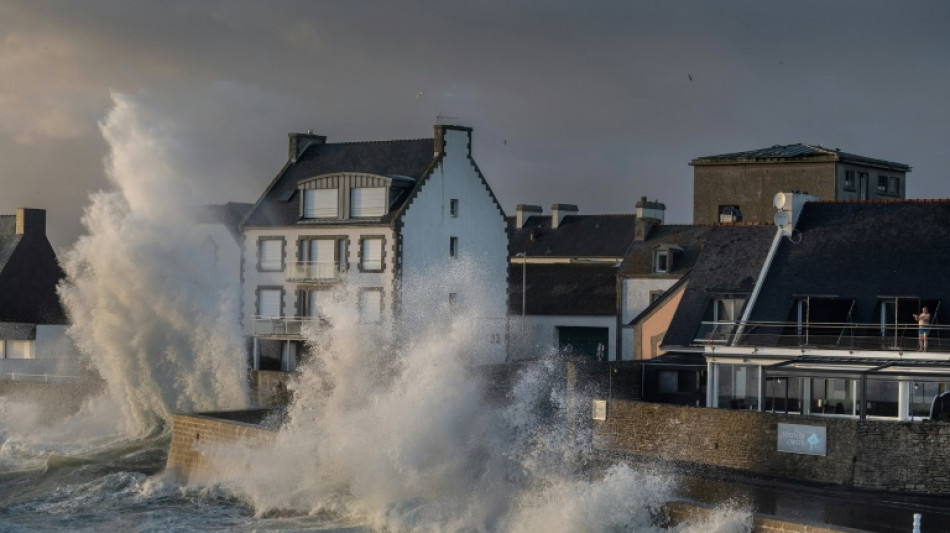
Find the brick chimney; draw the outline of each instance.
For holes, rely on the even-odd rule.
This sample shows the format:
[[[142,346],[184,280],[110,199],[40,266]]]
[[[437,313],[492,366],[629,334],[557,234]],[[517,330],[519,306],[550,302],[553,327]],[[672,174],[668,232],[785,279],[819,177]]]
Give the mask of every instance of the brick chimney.
[[[551,223],[552,229],[557,229],[561,224],[565,216],[570,215],[576,215],[579,210],[577,205],[569,204],[552,204],[552,214]]]
[[[45,236],[46,216],[46,211],[43,209],[17,208],[16,212],[15,233],[18,235],[41,235]]]
[[[542,206],[523,204],[518,204],[516,207],[516,224],[519,229],[524,227],[528,219],[532,216],[541,216],[543,211]]]
[[[313,134],[311,129],[306,133],[289,133],[289,146],[288,157],[290,161],[295,162],[307,147],[314,144],[324,144],[326,141],[326,136]]]

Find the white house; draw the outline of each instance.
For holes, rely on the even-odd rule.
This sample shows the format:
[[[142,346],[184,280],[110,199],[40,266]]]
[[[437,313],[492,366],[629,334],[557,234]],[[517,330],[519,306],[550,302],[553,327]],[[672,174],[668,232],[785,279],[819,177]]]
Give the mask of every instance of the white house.
[[[342,282],[366,327],[383,327],[402,335],[400,324],[412,314],[435,322],[464,312],[482,340],[471,355],[485,362],[504,361],[506,351],[505,326],[507,259],[506,219],[503,210],[471,156],[471,128],[437,124],[433,139],[327,143],[325,137],[308,133],[290,134],[289,159],[242,222],[243,324],[252,345],[253,368],[293,371],[302,345],[301,327],[306,323],[319,325],[327,303]]]

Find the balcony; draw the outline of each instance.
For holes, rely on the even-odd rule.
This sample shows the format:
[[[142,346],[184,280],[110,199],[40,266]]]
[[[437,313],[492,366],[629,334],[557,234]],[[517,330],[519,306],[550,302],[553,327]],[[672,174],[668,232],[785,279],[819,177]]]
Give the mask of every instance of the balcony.
[[[855,351],[887,351],[914,352],[918,350],[918,325],[912,324],[852,323],[816,322],[801,324],[794,322],[702,322],[694,340],[697,344],[727,346],[789,348],[832,349]],[[928,336],[928,352],[950,352],[950,325],[931,324]]]
[[[298,340],[303,338],[303,332],[306,327],[317,327],[323,319],[316,317],[254,317],[253,322],[253,336],[258,337],[288,339],[296,339]]]
[[[336,281],[341,277],[345,265],[339,262],[301,262],[291,263],[288,268],[288,281]]]

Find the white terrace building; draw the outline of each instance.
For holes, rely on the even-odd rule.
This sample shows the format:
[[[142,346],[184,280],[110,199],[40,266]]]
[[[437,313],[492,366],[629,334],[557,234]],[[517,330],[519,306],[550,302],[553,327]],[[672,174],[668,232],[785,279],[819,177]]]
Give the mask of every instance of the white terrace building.
[[[481,362],[496,362],[505,360],[507,241],[505,214],[471,156],[471,128],[437,124],[434,139],[327,144],[323,135],[290,134],[289,160],[242,222],[242,267],[244,328],[252,343],[253,368],[293,371],[301,348],[303,324],[320,325],[325,317],[325,307],[343,282],[363,325],[406,333],[399,323],[410,314],[432,322],[464,314],[480,341],[471,354]]]

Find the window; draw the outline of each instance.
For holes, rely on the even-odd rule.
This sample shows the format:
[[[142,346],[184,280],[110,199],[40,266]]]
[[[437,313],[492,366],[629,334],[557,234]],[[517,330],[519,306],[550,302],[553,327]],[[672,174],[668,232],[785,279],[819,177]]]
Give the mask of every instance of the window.
[[[811,378],[811,392],[810,413],[815,414],[822,414],[855,415],[855,407],[854,384],[852,380],[837,378]]]
[[[759,374],[760,370],[757,365],[717,365],[718,378],[717,383],[718,408],[757,410],[759,402],[758,393]]]
[[[490,340],[491,344],[499,345],[502,344],[502,334],[497,332],[495,332],[490,334]]]
[[[665,291],[661,290],[652,290],[649,295],[651,304],[655,302],[661,298]]]
[[[450,313],[454,315],[458,310],[458,294],[453,292],[448,294],[449,309]]]
[[[346,266],[346,248],[347,242],[345,238],[337,237],[321,237],[317,238],[305,237],[298,240],[298,256],[299,260],[296,279],[332,279],[337,277],[339,272],[345,271]]]
[[[360,323],[365,324],[377,324],[381,322],[382,314],[382,289],[377,289],[364,289],[359,294]]]
[[[258,242],[259,247],[258,262],[258,271],[283,271],[284,267],[283,258],[284,246],[284,242],[283,238],[261,238]]]
[[[888,182],[888,177],[883,175],[878,175],[878,193],[882,193],[882,194],[887,192]]]
[[[303,192],[303,218],[335,218],[339,216],[338,203],[338,194],[337,189],[305,189]]]
[[[450,199],[450,216],[454,218],[458,217],[459,213],[459,199]]]
[[[733,223],[742,221],[742,216],[740,206],[736,205],[719,205],[719,222],[724,223]]]
[[[853,191],[855,190],[855,171],[847,170],[845,173],[843,188],[846,190]]]
[[[458,258],[459,252],[459,243],[457,237],[450,237],[450,257],[454,258]]]
[[[282,309],[283,291],[279,288],[258,288],[257,315],[261,317],[267,317],[274,318],[282,316]]]
[[[0,341],[0,346],[6,344],[5,350],[0,348],[0,355],[5,355],[6,359],[34,359],[33,341],[27,340],[8,340],[6,341]]]
[[[351,195],[350,216],[355,218],[362,217],[378,217],[384,215],[386,206],[385,197],[386,189],[382,187],[376,188],[355,188],[351,189]]]
[[[654,273],[669,273],[669,251],[656,251],[654,255]]]
[[[707,307],[699,330],[696,336],[697,341],[718,342],[728,341],[728,336],[735,331],[742,309],[746,302],[746,298],[718,298],[711,301]]]
[[[802,404],[801,399],[803,385],[802,378],[798,377],[767,377],[766,387],[765,410],[769,412],[788,413],[800,413]]]
[[[361,239],[361,252],[360,271],[383,271],[383,249],[384,241],[382,237],[370,237]]]
[[[888,193],[895,195],[900,195],[900,177],[888,177]]]
[[[325,289],[305,289],[298,292],[298,313],[300,316],[314,318],[325,316],[327,307],[332,300],[332,291]]]
[[[919,381],[913,383],[911,394],[911,414],[913,417],[926,418],[931,416],[931,410],[934,401],[938,395],[945,393],[950,389],[950,383],[944,382],[927,382]]]

